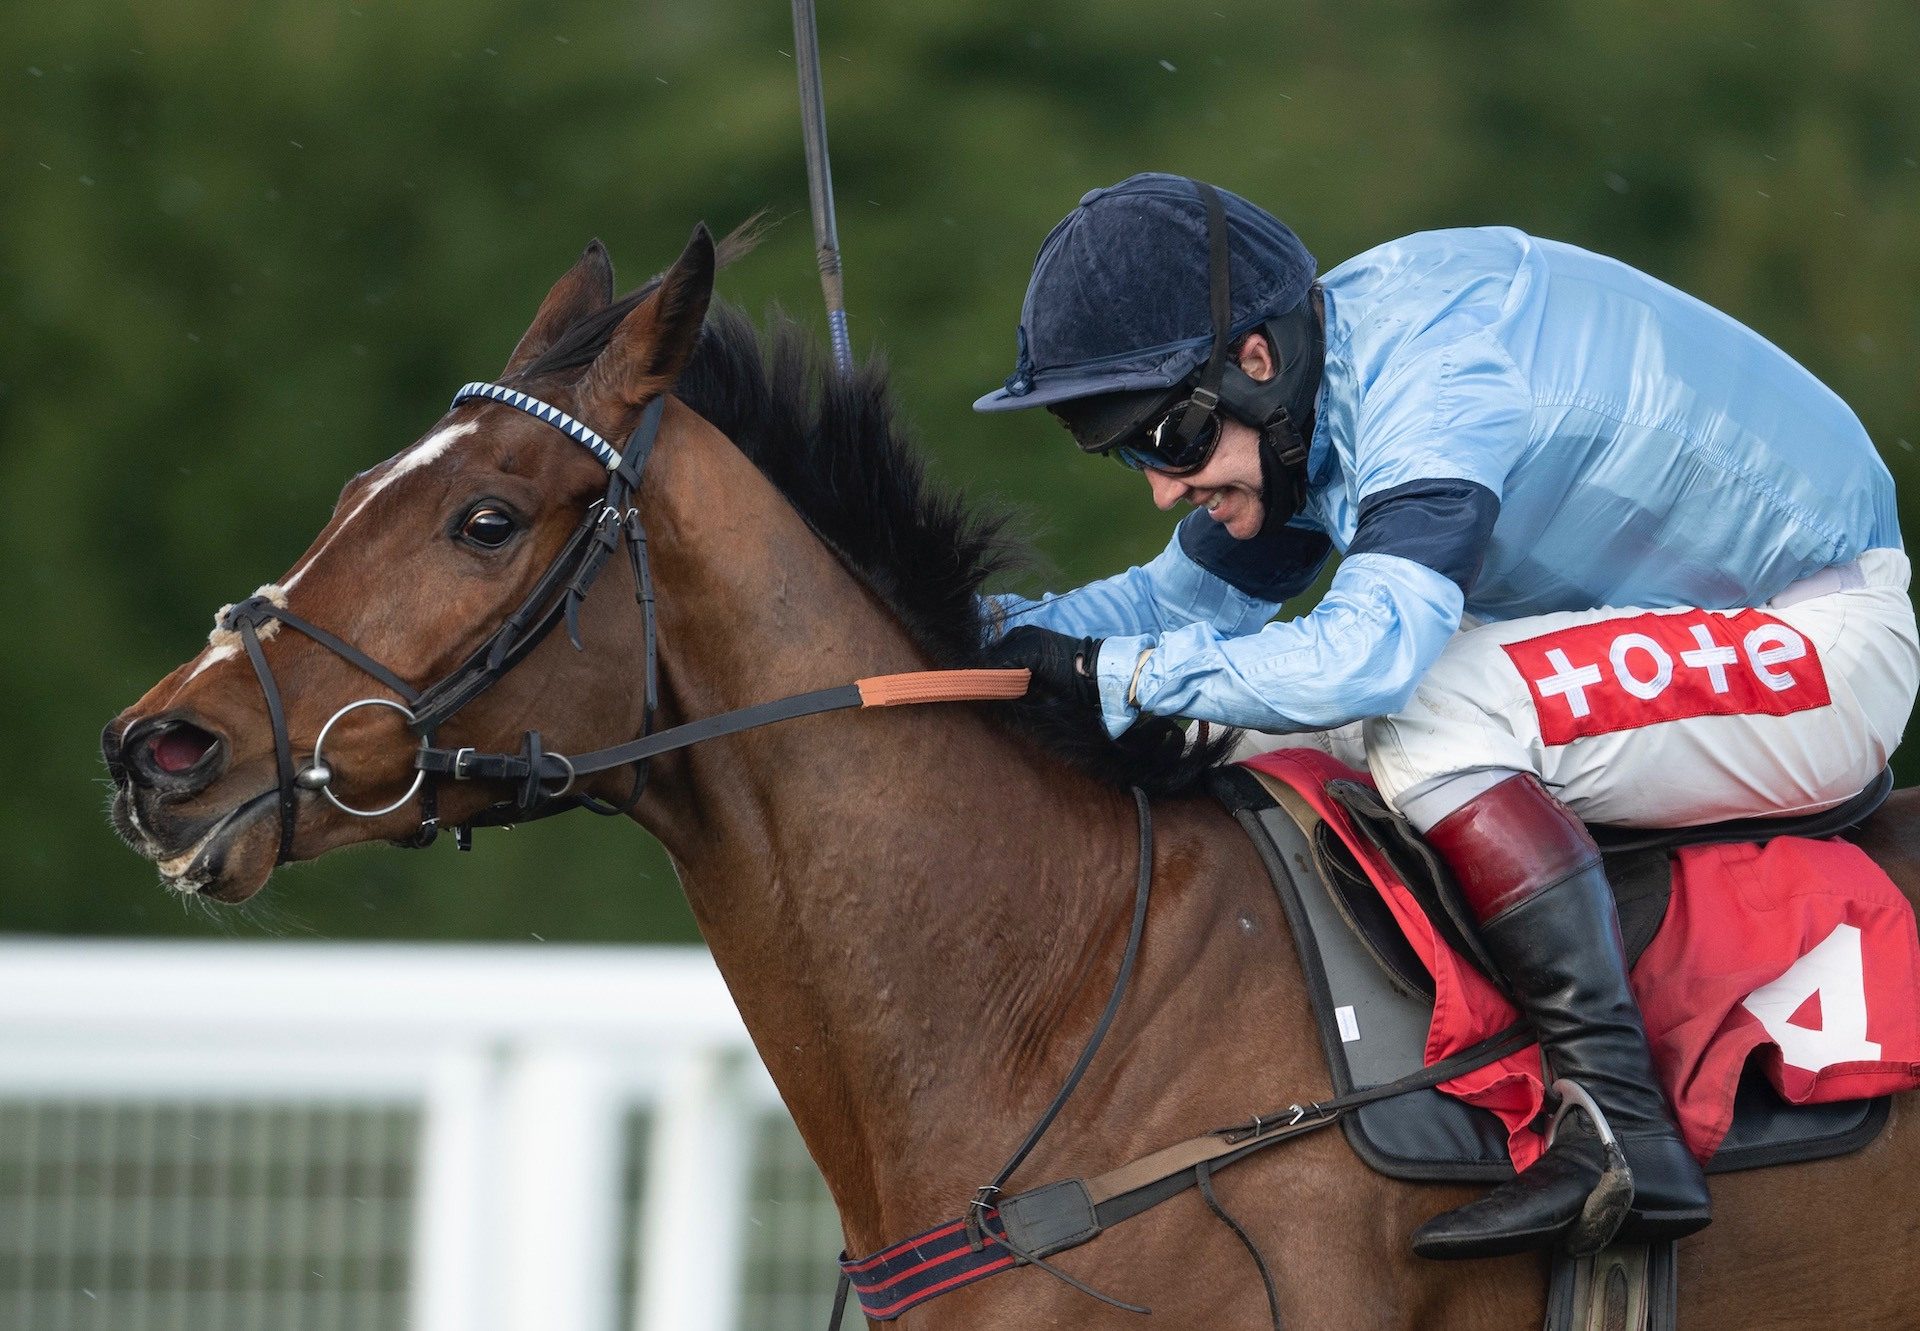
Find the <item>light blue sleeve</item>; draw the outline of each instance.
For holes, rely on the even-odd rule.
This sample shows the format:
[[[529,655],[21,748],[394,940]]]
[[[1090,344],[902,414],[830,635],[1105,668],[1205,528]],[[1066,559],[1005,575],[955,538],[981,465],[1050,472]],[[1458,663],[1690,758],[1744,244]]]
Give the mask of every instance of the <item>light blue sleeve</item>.
[[[1159,636],[1107,637],[1098,658],[1104,719],[1111,734],[1121,734],[1142,712],[1181,716],[1275,732],[1318,730],[1400,710],[1460,623],[1463,592],[1452,580],[1412,560],[1385,554],[1359,554],[1342,562],[1327,594],[1310,614],[1240,636],[1223,635],[1208,623],[1194,623]],[[1133,679],[1141,651],[1152,651]],[[1133,684],[1137,705],[1127,702]]]
[[[1162,553],[1148,563],[1063,594],[1047,594],[1037,601],[1006,594],[986,598],[1004,629],[1030,624],[1074,636],[1111,637],[1129,635],[1156,636],[1200,622],[1227,636],[1250,633],[1272,618],[1281,604],[1248,595],[1199,565],[1181,547],[1177,535]]]

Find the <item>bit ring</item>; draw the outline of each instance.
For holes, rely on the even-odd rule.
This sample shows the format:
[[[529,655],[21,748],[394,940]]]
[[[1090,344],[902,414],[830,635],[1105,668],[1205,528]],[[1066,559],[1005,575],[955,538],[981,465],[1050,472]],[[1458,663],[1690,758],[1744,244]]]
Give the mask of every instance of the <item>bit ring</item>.
[[[321,728],[316,738],[311,763],[296,778],[296,783],[307,789],[316,789],[337,809],[352,816],[367,818],[383,816],[399,809],[411,801],[420,791],[428,773],[418,770],[412,783],[402,795],[387,806],[371,810],[358,808],[345,803],[334,794],[330,787],[334,772],[324,762],[322,756],[325,741],[334,725],[350,712],[360,708],[372,706],[389,708],[402,714],[411,725],[416,719],[415,714],[406,706],[390,699],[371,697],[354,701],[338,709]]]

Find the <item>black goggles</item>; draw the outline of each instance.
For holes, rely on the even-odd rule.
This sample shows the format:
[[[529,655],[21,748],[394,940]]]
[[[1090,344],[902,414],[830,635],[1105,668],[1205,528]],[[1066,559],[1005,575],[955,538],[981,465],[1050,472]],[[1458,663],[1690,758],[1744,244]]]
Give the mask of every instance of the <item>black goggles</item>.
[[[1217,398],[1208,404],[1197,400],[1195,396],[1182,399],[1169,408],[1161,417],[1133,438],[1117,444],[1107,454],[1134,471],[1153,470],[1172,476],[1187,476],[1204,468],[1211,459],[1222,437],[1223,418]],[[1190,427],[1189,417],[1196,412],[1201,413]]]
[[[1217,401],[1210,407],[1203,406],[1195,428],[1183,437],[1189,412],[1196,409],[1195,399],[1207,396],[1189,384],[1162,389],[1112,394],[1058,404],[1050,409],[1065,424],[1083,451],[1109,456],[1133,470],[1153,469],[1171,475],[1191,474],[1205,466],[1219,443],[1222,421]]]

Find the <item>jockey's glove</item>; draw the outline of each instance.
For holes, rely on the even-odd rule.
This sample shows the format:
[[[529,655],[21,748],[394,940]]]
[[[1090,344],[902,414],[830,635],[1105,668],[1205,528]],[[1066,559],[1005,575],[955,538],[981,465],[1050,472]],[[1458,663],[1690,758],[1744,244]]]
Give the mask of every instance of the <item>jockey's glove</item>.
[[[987,650],[988,665],[999,668],[1026,668],[1031,672],[1030,699],[1062,703],[1087,712],[1097,719],[1102,712],[1097,667],[1101,638],[1071,636],[1031,625],[1013,628]]]

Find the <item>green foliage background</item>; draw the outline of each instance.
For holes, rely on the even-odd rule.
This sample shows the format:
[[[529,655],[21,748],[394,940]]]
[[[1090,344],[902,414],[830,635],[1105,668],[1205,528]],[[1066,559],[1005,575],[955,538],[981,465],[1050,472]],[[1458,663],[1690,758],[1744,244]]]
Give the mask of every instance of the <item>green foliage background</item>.
[[[286,569],[324,519],[344,478],[417,438],[460,382],[495,372],[545,289],[593,235],[605,238],[630,285],[671,260],[695,219],[725,228],[764,206],[782,222],[759,253],[721,279],[724,293],[755,310],[775,300],[819,325],[787,5],[777,0],[410,0],[130,0],[14,7],[0,39],[0,493],[7,756],[0,763],[0,929],[77,933],[291,932],[343,937],[638,939],[694,936],[665,860],[637,829],[581,816],[485,837],[479,854],[370,852],[292,870],[246,912],[182,910],[105,828],[97,728],[202,642],[212,610]],[[829,120],[855,342],[890,356],[903,406],[947,480],[1024,506],[1059,586],[1153,553],[1170,527],[1127,474],[1076,457],[1041,414],[976,418],[967,404],[1009,370],[1018,303],[1037,242],[1084,190],[1150,167],[1210,177],[1286,216],[1327,265],[1410,229],[1501,221],[1618,255],[1750,322],[1854,404],[1913,500],[1919,427],[1920,11],[1910,4],[1473,0],[1431,4],[820,0]]]

